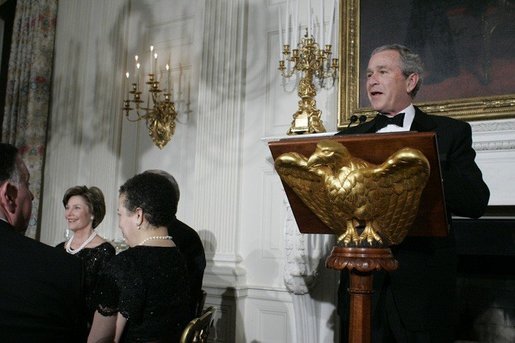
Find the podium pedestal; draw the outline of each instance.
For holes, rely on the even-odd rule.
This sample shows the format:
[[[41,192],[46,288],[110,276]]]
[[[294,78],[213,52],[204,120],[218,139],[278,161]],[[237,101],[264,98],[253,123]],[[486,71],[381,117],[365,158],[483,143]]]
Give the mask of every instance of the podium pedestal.
[[[384,270],[389,272],[397,269],[398,263],[394,258],[389,248],[364,248],[342,247],[335,246],[326,261],[326,267],[337,270],[341,270],[348,269],[350,284],[348,291],[350,295],[349,322],[349,343],[367,343],[371,342],[371,303],[373,288],[373,271]]]

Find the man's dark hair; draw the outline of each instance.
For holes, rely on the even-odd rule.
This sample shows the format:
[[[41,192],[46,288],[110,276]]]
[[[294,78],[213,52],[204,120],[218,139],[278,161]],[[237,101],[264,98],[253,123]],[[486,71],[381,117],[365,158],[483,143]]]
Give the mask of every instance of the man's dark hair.
[[[19,181],[19,175],[16,164],[17,162],[18,149],[10,144],[4,143],[0,143],[0,183],[3,183],[5,181],[10,180],[17,184]]]
[[[175,213],[171,208],[170,202],[177,203],[175,191],[170,181],[164,176],[153,173],[142,173],[136,175],[125,182],[119,189],[120,196],[125,196],[123,205],[128,211],[133,212],[138,208],[141,208],[146,219],[151,225],[158,226],[167,226],[173,220]]]

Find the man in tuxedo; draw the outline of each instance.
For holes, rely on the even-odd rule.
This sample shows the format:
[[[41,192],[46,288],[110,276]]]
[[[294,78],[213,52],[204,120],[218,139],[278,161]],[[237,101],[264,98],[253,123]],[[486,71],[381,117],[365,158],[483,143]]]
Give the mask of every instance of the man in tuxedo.
[[[191,289],[190,295],[192,300],[192,313],[197,316],[202,309],[197,306],[203,306],[203,302],[202,287],[204,271],[206,266],[206,261],[204,248],[201,240],[197,232],[192,228],[174,216],[174,219],[168,227],[168,232],[177,246],[179,250],[185,257],[187,264]],[[178,203],[180,196],[180,190],[177,182],[173,176],[167,172],[162,170],[147,170],[146,172],[156,173],[166,177],[172,185],[176,194],[176,202],[172,202],[172,209],[176,215]]]
[[[0,143],[0,342],[82,342],[85,337],[85,322],[81,316],[83,307],[82,282],[82,267],[79,260],[44,244],[24,236],[31,215],[33,195],[29,189],[29,173],[16,148],[9,144]]]
[[[339,131],[338,135],[361,133],[412,131],[436,132],[443,180],[446,207],[448,215],[479,218],[487,208],[490,192],[482,178],[482,174],[475,162],[475,152],[472,147],[472,132],[469,124],[452,118],[427,114],[411,104],[421,84],[423,68],[419,57],[402,45],[386,45],[372,51],[367,70],[367,93],[372,107],[379,112],[373,120]],[[391,273],[381,272],[374,273],[374,287],[372,315],[372,342],[450,342],[454,340],[456,276],[456,254],[454,237],[451,224],[449,235],[443,238],[417,237],[407,237],[400,245],[390,247],[400,267]],[[345,271],[341,275],[339,294],[339,311],[341,319],[341,340],[346,343],[348,337],[348,317],[349,295],[347,291],[349,274]]]

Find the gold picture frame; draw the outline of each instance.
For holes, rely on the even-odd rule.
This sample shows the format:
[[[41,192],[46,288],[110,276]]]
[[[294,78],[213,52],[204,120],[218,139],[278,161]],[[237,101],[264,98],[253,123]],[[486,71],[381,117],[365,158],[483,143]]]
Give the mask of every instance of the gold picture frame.
[[[360,58],[361,20],[361,3],[368,0],[339,0],[339,79],[338,102],[338,129],[348,126],[350,116],[364,114],[370,117],[375,113],[371,108],[360,105],[360,84],[361,80],[360,69],[363,62]],[[427,113],[449,116],[465,120],[482,120],[515,117],[515,92],[493,96],[477,96],[447,100],[431,101],[424,101],[418,102],[415,98],[415,104]],[[369,16],[362,15],[368,20]]]

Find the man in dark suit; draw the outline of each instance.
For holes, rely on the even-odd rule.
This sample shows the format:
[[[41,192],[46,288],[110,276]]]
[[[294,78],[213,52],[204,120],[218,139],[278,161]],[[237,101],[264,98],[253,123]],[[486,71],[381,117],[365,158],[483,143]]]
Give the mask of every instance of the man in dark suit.
[[[373,120],[339,131],[339,135],[362,133],[410,131],[436,132],[444,186],[445,201],[449,217],[453,215],[475,218],[480,217],[486,209],[490,193],[482,178],[482,174],[475,162],[475,152],[472,147],[471,127],[468,123],[447,117],[430,115],[413,106],[412,101],[420,87],[423,70],[420,58],[406,47],[399,45],[381,46],[372,52],[367,69],[367,92],[372,107],[379,112]],[[400,245],[390,247],[400,267],[392,273],[374,272],[374,288],[372,316],[372,342],[450,342],[454,340],[453,327],[455,323],[456,257],[454,236],[451,225],[449,235],[443,238],[407,237]],[[346,343],[348,336],[348,307],[349,301],[347,272],[342,272],[339,293],[339,311],[341,318],[341,340]]]
[[[191,298],[193,301],[192,310],[196,316],[202,309],[197,306],[203,306],[202,285],[204,272],[206,265],[205,251],[201,240],[197,232],[185,223],[174,217],[174,219],[168,227],[168,233],[172,237],[180,252],[185,256],[187,264],[191,288]],[[166,171],[160,170],[147,170],[146,172],[156,173],[166,177],[171,183],[175,191],[177,201],[172,204],[172,209],[176,215],[178,203],[180,196],[180,192],[178,184],[174,177]]]
[[[82,268],[80,261],[51,247],[24,236],[31,215],[33,195],[29,189],[29,173],[16,148],[9,144],[0,143],[0,342],[80,342],[85,340],[85,322],[81,316],[83,306],[82,283]]]

